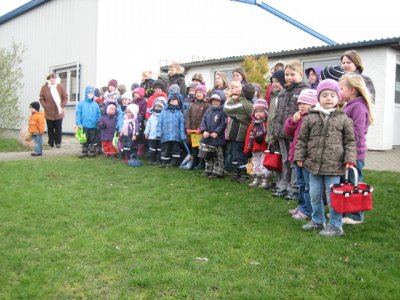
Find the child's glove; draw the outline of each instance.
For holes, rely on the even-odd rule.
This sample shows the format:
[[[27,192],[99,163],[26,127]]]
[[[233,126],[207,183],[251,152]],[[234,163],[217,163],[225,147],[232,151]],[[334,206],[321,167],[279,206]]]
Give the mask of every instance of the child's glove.
[[[191,129],[187,128],[189,129],[186,129],[186,132],[189,136],[191,133]]]
[[[195,134],[200,134],[201,133],[201,129],[199,128],[197,128],[195,132],[197,133]]]

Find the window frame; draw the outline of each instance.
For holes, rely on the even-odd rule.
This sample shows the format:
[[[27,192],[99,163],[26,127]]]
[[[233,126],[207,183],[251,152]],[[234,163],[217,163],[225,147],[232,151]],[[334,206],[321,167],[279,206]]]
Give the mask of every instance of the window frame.
[[[61,78],[60,75],[62,73],[66,73],[67,77],[66,78],[66,84],[63,84],[67,92],[68,96],[68,101],[67,106],[75,106],[78,104],[80,97],[80,82],[81,66],[78,62],[74,62],[72,63],[71,63],[60,65],[50,67],[50,72],[57,74],[57,76]],[[75,70],[76,74],[75,90],[75,97],[72,98],[72,91],[73,91],[71,75]]]

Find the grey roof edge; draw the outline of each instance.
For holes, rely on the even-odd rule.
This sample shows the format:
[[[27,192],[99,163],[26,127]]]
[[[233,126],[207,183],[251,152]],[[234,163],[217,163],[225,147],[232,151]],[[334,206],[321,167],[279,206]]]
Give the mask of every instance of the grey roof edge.
[[[7,22],[12,19],[17,17],[47,2],[52,1],[50,0],[32,0],[17,8],[0,17],[0,25],[1,25]]]
[[[243,61],[246,56],[252,56],[257,57],[266,56],[269,58],[275,58],[284,59],[285,57],[299,55],[327,52],[340,50],[359,49],[359,48],[374,47],[388,46],[399,47],[400,43],[400,35],[399,37],[395,37],[371,40],[369,40],[331,45],[314,46],[310,47],[279,51],[245,55],[220,58],[197,61],[186,63],[181,64],[184,68],[189,69],[195,67],[203,66],[211,64],[217,64],[234,63]],[[162,71],[168,71],[168,66],[161,66],[160,69]]]

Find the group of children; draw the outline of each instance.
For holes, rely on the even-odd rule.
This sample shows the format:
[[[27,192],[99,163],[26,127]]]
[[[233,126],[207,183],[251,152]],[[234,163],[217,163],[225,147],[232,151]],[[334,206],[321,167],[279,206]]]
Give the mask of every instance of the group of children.
[[[248,83],[243,68],[233,70],[233,80],[228,82],[226,74],[217,71],[214,88],[208,92],[200,74],[195,74],[190,85],[186,88],[182,68],[176,64],[170,65],[167,79],[150,80],[144,76],[146,89],[135,84],[131,90],[119,96],[116,80],[111,80],[101,100],[96,99],[96,89],[90,86],[86,87],[84,100],[79,102],[76,111],[76,125],[83,128],[87,138],[83,144],[81,157],[95,157],[100,145],[105,156],[115,157],[119,155],[124,162],[138,157],[139,144],[146,145],[149,163],[158,165],[162,168],[178,167],[186,153],[182,143],[187,143],[194,160],[192,168],[204,170],[201,175],[211,179],[222,178],[227,171],[231,172],[231,179],[237,182],[249,182],[249,188],[259,187],[272,190],[274,196],[291,200],[298,199],[298,207],[288,211],[295,220],[311,220],[301,227],[305,230],[319,229],[322,236],[338,236],[343,234],[342,216],[330,207],[330,185],[338,183],[348,167],[355,166],[361,178],[366,149],[366,136],[369,125],[373,122],[371,97],[362,75],[351,72],[342,75],[338,81],[331,79],[321,79],[322,68],[315,67],[305,70],[309,84],[303,83],[303,66],[300,61],[294,60],[273,70],[266,100],[261,98],[261,89],[258,84]],[[282,156],[282,172],[269,171],[263,164],[266,150],[271,147],[279,150]],[[189,137],[193,134],[202,135],[199,145],[192,145]],[[329,206],[329,222],[325,227],[324,199]],[[246,167],[251,157],[253,166],[251,177]],[[33,108],[32,121],[35,114],[35,104]]]

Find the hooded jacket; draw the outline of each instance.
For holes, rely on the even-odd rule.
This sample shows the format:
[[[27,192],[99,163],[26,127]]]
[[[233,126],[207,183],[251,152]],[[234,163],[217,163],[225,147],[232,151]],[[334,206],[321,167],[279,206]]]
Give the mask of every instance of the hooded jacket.
[[[320,111],[316,108],[309,111],[309,115],[303,118],[303,122],[300,131],[295,148],[294,161],[304,161],[303,166],[314,175],[319,175],[340,176],[344,174],[345,170],[345,163],[349,162],[355,164],[356,160],[356,149],[353,125],[352,120],[343,113],[336,110],[327,115]]]
[[[76,125],[85,128],[97,128],[99,120],[101,116],[101,112],[99,106],[94,100],[94,87],[88,85],[85,89],[85,99],[79,102],[76,109]],[[89,91],[92,91],[93,95],[93,99],[89,99],[88,96]]]
[[[42,134],[44,133],[45,125],[45,119],[44,112],[34,112],[30,115],[28,127],[28,132],[35,134]]]
[[[246,136],[249,124],[250,124],[253,107],[252,101],[249,101],[242,97],[240,97],[238,102],[234,102],[234,101],[231,97],[225,102],[224,107],[224,111],[231,119],[227,126],[227,134],[230,139],[234,141],[243,142],[245,141]]]
[[[117,112],[113,115],[108,115],[105,111],[105,113],[100,119],[98,123],[98,126],[100,130],[101,141],[112,141],[116,131],[117,123]],[[106,111],[107,111],[108,106],[113,105],[115,104],[111,103],[108,103],[105,110]]]
[[[184,119],[183,114],[181,109],[177,109],[169,105],[168,107],[161,112],[157,125],[157,134],[156,132],[157,139],[161,139],[161,143],[170,141],[174,141],[178,142],[187,140],[186,139],[184,124]],[[181,103],[177,106],[181,108]]]
[[[221,103],[219,107],[210,106],[203,116],[202,121],[200,127],[202,134],[205,130],[210,133],[217,133],[219,137],[215,138],[210,137],[201,139],[201,143],[214,146],[223,146],[225,143],[225,137],[224,133],[226,128],[227,122],[227,117],[223,109],[224,102],[225,96],[222,91],[215,91],[214,93],[218,94],[221,98]]]
[[[166,100],[157,100],[157,102],[153,100],[153,104],[150,110],[151,115],[150,116],[146,123],[146,128],[145,126],[144,134],[147,135],[149,140],[157,139],[157,126],[159,119],[160,115],[162,111],[158,113],[154,111],[154,105],[161,102],[163,106],[163,110],[166,108],[167,104]]]

